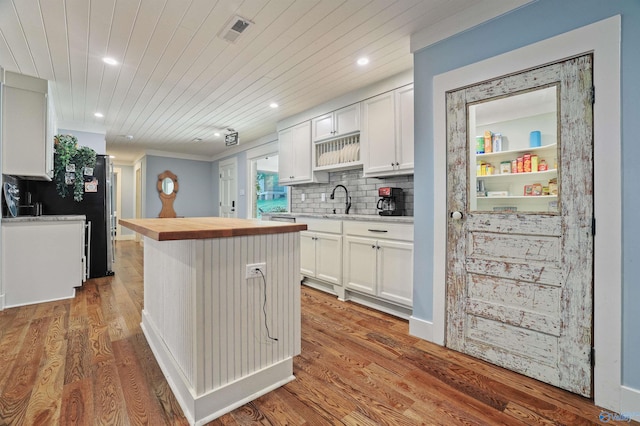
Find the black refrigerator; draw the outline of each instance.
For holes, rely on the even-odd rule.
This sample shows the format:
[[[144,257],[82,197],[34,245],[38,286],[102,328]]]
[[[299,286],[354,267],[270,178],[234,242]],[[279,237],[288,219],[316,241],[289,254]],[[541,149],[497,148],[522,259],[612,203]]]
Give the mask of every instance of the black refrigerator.
[[[67,197],[63,198],[57,193],[55,182],[29,181],[26,190],[31,192],[33,201],[42,203],[42,215],[57,215],[78,214],[86,216],[86,252],[89,278],[95,278],[113,275],[113,258],[114,252],[113,241],[115,229],[115,216],[113,212],[113,193],[112,188],[113,176],[112,167],[109,157],[105,155],[97,155],[93,175],[97,180],[97,192],[85,192],[82,201],[78,202],[74,201],[72,191]]]

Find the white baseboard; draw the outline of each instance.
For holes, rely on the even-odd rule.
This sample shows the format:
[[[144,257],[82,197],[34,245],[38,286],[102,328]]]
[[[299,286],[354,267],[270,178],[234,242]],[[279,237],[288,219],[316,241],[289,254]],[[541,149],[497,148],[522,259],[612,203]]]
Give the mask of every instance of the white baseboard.
[[[5,306],[5,296],[6,295],[2,294],[0,296],[0,311],[4,310]]]
[[[406,307],[380,299],[373,297],[354,291],[347,290],[345,293],[345,301],[349,301],[360,304],[379,311],[407,320],[410,318],[412,312],[411,308]]]
[[[412,315],[409,320],[409,334],[427,341],[440,344],[439,342],[434,342],[433,337],[433,322],[432,322],[417,318]]]
[[[201,426],[295,379],[293,373],[293,357],[287,358],[280,362],[200,395],[190,386],[170,352],[161,339],[151,319],[143,309],[141,327],[149,345],[173,393],[190,425]]]
[[[620,414],[632,420],[640,421],[640,390],[624,386],[621,386],[621,405]]]

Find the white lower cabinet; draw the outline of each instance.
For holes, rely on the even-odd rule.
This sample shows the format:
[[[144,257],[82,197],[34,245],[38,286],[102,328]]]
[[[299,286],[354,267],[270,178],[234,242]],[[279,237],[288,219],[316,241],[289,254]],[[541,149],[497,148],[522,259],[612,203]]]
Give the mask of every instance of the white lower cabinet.
[[[376,284],[377,270],[376,265],[377,259],[376,240],[366,238],[347,236],[345,239],[345,266],[346,286],[351,289],[357,290],[367,294],[376,295]]]
[[[378,295],[387,300],[408,306],[412,306],[413,260],[413,243],[387,240],[378,240],[377,244],[379,248],[378,253],[377,263]]]
[[[84,230],[85,220],[84,216],[69,217],[63,220],[53,220],[54,216],[42,216],[37,220],[2,220],[2,285],[0,299],[4,308],[45,302],[74,297],[76,288],[82,285],[85,265],[84,250]]]
[[[310,277],[319,279],[332,284],[342,285],[342,236],[330,234],[303,231],[300,236],[301,242],[301,274]]]
[[[342,288],[343,243],[342,230],[342,220],[326,220],[307,218],[298,218],[296,222],[307,224],[307,231],[300,232],[300,262],[301,272],[308,284],[312,283],[314,287],[337,294],[341,300],[344,296]]]
[[[307,224],[308,230],[300,233],[300,265],[305,284],[337,295],[340,300],[351,300],[400,317],[408,318],[412,310],[413,276],[413,224],[369,221],[328,219],[317,219],[298,217],[297,222]]]
[[[345,260],[344,273],[346,289],[356,291],[408,307],[412,307],[413,261],[413,226],[408,224],[390,224],[374,222],[345,223],[344,229],[345,237]]]

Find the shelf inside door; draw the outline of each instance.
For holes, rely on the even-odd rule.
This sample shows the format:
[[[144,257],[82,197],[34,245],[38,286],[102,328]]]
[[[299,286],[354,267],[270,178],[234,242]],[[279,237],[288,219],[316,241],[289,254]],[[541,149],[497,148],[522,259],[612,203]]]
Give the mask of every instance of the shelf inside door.
[[[528,196],[522,196],[511,195],[507,196],[501,196],[481,197],[477,197],[477,201],[488,200],[511,199],[539,200],[540,199],[557,199],[557,195],[550,195]]]
[[[520,149],[512,150],[501,151],[488,153],[475,153],[476,159],[482,159],[495,157],[505,155],[516,155],[524,153],[530,153],[534,154],[540,151],[546,150],[552,148],[557,148],[557,143],[552,144],[545,145],[538,147],[532,147]]]
[[[532,178],[536,179],[538,177],[543,178],[557,175],[557,169],[550,169],[550,170],[534,172],[513,173],[509,173],[488,175],[476,175],[476,179],[483,179],[506,178],[520,178],[525,177]]]

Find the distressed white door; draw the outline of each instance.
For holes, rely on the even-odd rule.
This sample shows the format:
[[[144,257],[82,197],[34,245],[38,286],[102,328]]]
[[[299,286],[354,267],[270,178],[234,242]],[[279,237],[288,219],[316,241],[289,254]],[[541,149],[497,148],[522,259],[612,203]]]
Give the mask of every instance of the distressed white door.
[[[221,162],[219,168],[220,176],[219,181],[220,207],[219,216],[228,218],[231,217],[237,217],[236,198],[237,193],[236,186],[237,163],[234,158],[229,161]]]
[[[591,396],[591,380],[593,253],[593,148],[592,56],[587,55],[447,93],[447,117],[448,209],[450,214],[447,230],[447,324],[446,345],[451,348],[585,396]],[[510,193],[505,202],[518,209],[510,212],[478,202],[471,204],[470,199],[477,201],[475,150],[476,128],[469,113],[474,105],[555,85],[557,96],[557,164],[558,197],[557,206],[550,204],[547,212],[527,204],[530,200]],[[531,173],[517,177],[531,183],[547,175]],[[486,182],[502,178],[490,177]]]

